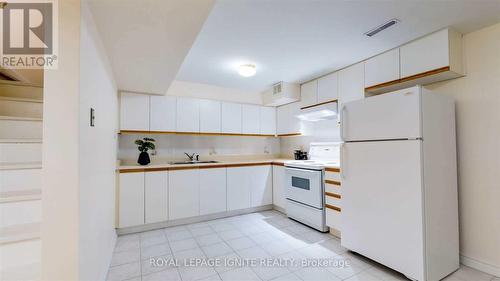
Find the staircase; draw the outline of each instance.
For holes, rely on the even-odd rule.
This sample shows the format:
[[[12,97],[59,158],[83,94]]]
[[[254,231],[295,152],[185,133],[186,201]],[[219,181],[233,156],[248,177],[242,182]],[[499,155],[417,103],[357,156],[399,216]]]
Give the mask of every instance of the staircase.
[[[41,247],[40,234],[41,210],[41,191],[42,131],[43,91],[41,87],[32,86],[20,83],[0,81],[0,280],[40,280]]]

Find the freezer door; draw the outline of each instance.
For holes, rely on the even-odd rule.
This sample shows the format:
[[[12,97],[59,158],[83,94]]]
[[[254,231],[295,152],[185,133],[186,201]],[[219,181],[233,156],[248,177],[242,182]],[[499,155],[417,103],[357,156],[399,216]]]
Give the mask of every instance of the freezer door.
[[[415,87],[394,92],[351,102],[345,104],[341,110],[341,136],[344,141],[357,141],[372,140],[399,139],[418,138],[422,137],[421,126],[420,87]]]
[[[342,148],[341,178],[342,186],[342,234],[341,245],[368,257],[417,280],[424,280],[423,213],[422,209],[421,140],[361,142],[344,144]]]

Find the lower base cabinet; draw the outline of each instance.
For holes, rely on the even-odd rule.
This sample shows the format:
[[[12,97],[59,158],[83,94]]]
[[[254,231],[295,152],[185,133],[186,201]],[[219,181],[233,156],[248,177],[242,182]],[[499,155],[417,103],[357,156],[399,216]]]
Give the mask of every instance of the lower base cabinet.
[[[145,223],[152,223],[164,221],[168,220],[168,171],[156,171],[154,172],[146,172],[144,178],[144,192],[145,198],[144,202],[145,214]]]
[[[226,168],[211,168],[209,169],[200,169],[199,174],[199,181],[200,215],[204,215],[222,212],[224,212],[227,210],[226,201]]]
[[[267,205],[272,204],[272,169],[271,165],[262,165],[260,166],[253,166],[229,168],[227,170],[227,210],[236,210]]]
[[[273,204],[276,206],[284,209],[286,208],[286,204],[285,185],[284,187],[285,181],[285,167],[283,166],[273,165],[272,170],[273,168],[273,182],[272,186],[273,196],[272,194]]]
[[[144,224],[144,180],[145,172],[139,172],[137,173],[120,173],[119,180],[120,180],[119,197],[119,221],[118,223],[120,228],[125,227],[140,225]]]
[[[272,186],[273,182],[272,173],[272,165],[266,165],[264,166],[258,166],[248,167],[249,176],[250,184],[251,203],[251,207],[256,207],[261,206],[268,205],[272,204]]]
[[[199,174],[200,170],[196,169],[191,169],[187,170],[179,170],[169,171],[169,179],[168,183],[169,189],[168,195],[169,219],[171,220],[184,218],[198,216],[200,212],[199,207],[200,194],[199,191]]]

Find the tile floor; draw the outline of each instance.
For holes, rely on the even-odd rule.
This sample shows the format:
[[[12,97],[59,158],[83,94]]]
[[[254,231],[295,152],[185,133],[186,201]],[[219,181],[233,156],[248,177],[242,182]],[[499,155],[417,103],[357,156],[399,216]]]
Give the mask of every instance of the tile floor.
[[[372,261],[347,251],[340,244],[340,240],[328,234],[323,234],[294,221],[275,211],[261,212],[204,222],[121,236],[118,239],[108,276],[108,281],[128,280],[133,281],[215,280],[232,281],[257,280],[268,280],[285,281],[290,280],[320,281],[324,280],[373,281],[407,280],[404,276]],[[448,281],[500,281],[492,276],[467,267],[463,267],[444,280]],[[221,264],[203,264],[195,266],[183,262],[217,261]],[[284,261],[281,265],[272,264],[268,266],[261,265],[259,261]],[[254,264],[237,265],[235,261],[258,261]],[[320,267],[313,265],[319,261],[329,261],[332,263]],[[348,266],[338,266],[337,262],[348,262]],[[311,264],[302,264],[301,261],[309,261]],[[175,259],[180,262],[174,264]]]

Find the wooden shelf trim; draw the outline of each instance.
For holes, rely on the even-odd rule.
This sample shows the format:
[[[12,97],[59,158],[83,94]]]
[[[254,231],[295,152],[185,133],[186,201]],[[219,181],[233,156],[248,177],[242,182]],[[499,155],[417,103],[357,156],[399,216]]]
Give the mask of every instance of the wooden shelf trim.
[[[438,74],[444,72],[450,71],[450,66],[445,66],[447,67],[444,67],[428,71],[410,76],[391,81],[375,85],[368,87],[365,88],[365,91],[368,92],[376,90],[382,88],[394,85],[401,83],[410,81],[422,78],[429,76]]]
[[[303,134],[299,133],[290,133],[288,134],[279,134],[276,136],[280,137],[284,137],[295,136],[299,136]]]
[[[325,171],[330,172],[335,172],[339,173],[340,172],[340,168],[327,167],[326,169],[325,167]]]
[[[334,197],[334,198],[341,199],[341,195],[339,194],[334,193],[330,192],[325,192],[326,197],[327,196]]]
[[[120,130],[119,134],[165,134],[186,135],[192,135],[213,136],[244,136],[265,137],[276,137],[276,135],[266,134],[248,134],[226,133],[217,133],[195,132],[186,132],[164,131],[155,131],[135,130]]]
[[[325,182],[326,184],[330,184],[334,185],[341,186],[341,182],[333,180],[330,180],[326,179]]]
[[[341,212],[341,208],[339,207],[327,204],[325,204],[325,207],[332,210],[339,212]]]
[[[273,165],[280,166],[284,166],[284,163],[280,162],[259,162],[257,163],[250,163],[232,164],[214,163],[213,165],[193,166],[180,166],[172,167],[150,168],[145,167],[143,168],[128,168],[119,170],[120,173],[129,173],[144,172],[167,171],[183,170],[202,169],[225,168],[241,167],[256,166]]]
[[[299,108],[301,109],[301,110],[310,108],[319,106],[330,103],[338,102],[338,99],[334,99],[332,100],[331,100],[315,104]]]

